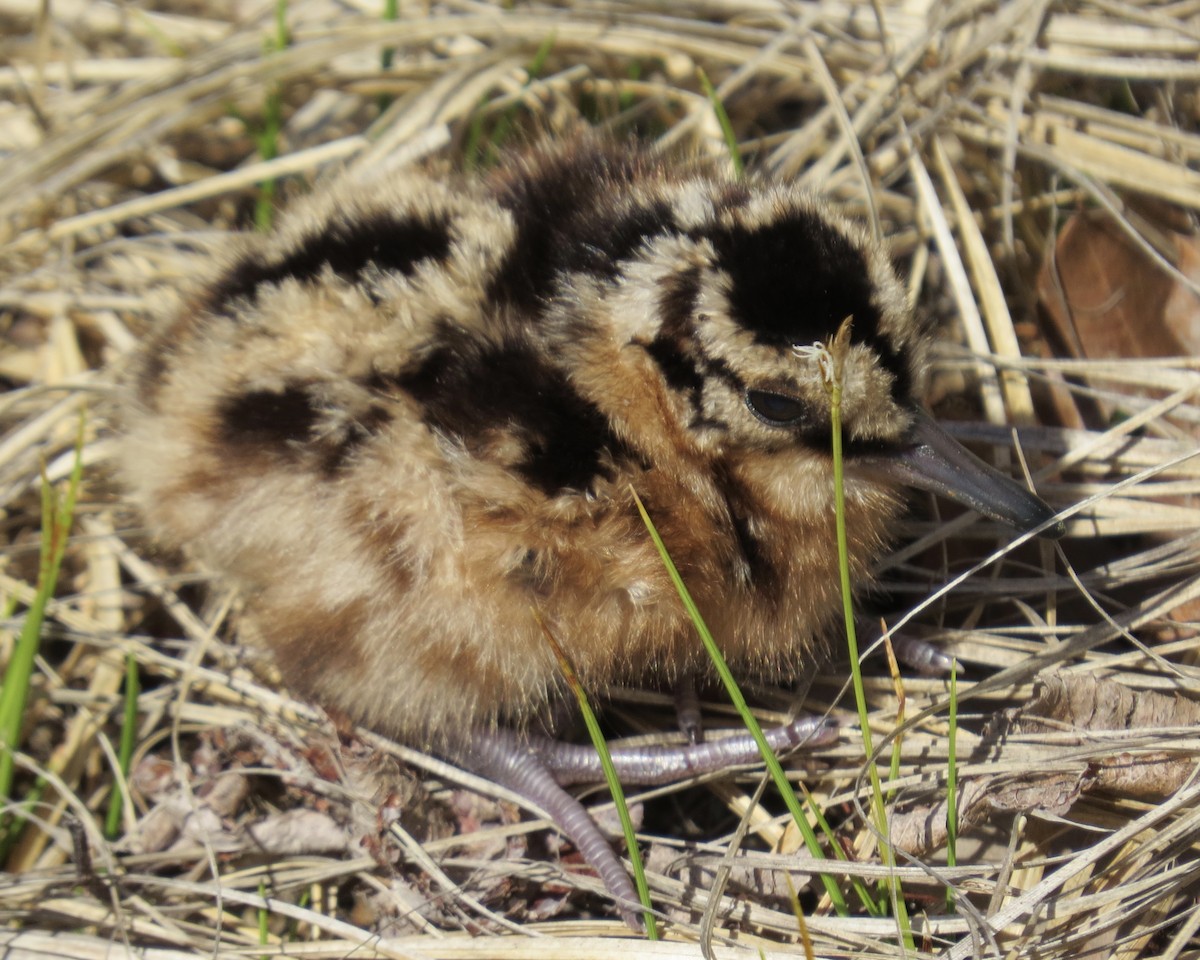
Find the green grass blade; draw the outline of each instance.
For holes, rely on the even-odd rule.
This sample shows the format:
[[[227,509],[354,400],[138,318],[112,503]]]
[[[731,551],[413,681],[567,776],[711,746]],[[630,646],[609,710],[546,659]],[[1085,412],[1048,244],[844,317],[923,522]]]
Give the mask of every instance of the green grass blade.
[[[386,22],[393,22],[398,20],[399,12],[399,4],[398,0],[384,0],[384,8],[382,19]],[[381,53],[381,66],[382,70],[387,71],[393,65],[395,53],[395,49],[390,47],[385,47]]]
[[[258,941],[261,946],[267,946],[270,938],[269,923],[270,913],[267,908],[262,907],[257,910],[258,932]],[[260,878],[258,886],[258,894],[264,901],[268,898],[265,880]],[[269,960],[269,954],[260,954],[260,960]]]
[[[744,163],[733,127],[728,114],[715,89],[703,69],[697,68],[697,74],[703,90],[713,109],[723,134],[734,170],[737,179],[743,179],[745,174]]]
[[[835,859],[846,861],[848,857],[837,838],[835,831],[807,787],[802,783],[798,783],[797,787],[804,796],[805,803],[826,840]],[[871,894],[865,882],[861,878],[851,877],[850,882],[865,909],[874,916],[884,916],[884,910]]]
[[[382,17],[385,22],[394,22],[398,20],[399,14],[399,0],[384,0],[384,6]],[[390,70],[394,62],[395,48],[391,47],[384,47],[381,52],[380,59],[381,72],[386,73]],[[391,105],[393,97],[385,93],[380,93],[377,102],[378,108],[381,113]]]
[[[556,41],[556,34],[552,32],[545,37],[531,60],[527,65],[526,70],[528,77],[525,85],[540,77],[544,70],[547,61]]]
[[[485,121],[482,109],[488,101],[485,95],[471,118],[463,154],[465,167],[468,171],[493,165],[497,162],[499,150],[511,134],[513,124],[521,105],[518,101],[506,108],[497,120],[489,138],[484,138]],[[521,87],[526,88],[543,74],[547,60],[556,43],[556,34],[552,31],[543,40],[525,67],[526,78]]]
[[[809,851],[815,858],[822,859],[826,857],[777,758],[765,740],[761,727],[751,712],[727,664],[671,558],[657,530],[636,491],[630,488],[641,517],[650,534],[668,573],[689,615],[698,630],[707,652],[734,705],[755,741],[774,782],[799,829]],[[833,877],[822,873],[821,880],[832,903],[841,915],[848,915],[848,908],[842,893]]]
[[[279,156],[279,139],[283,124],[282,94],[278,84],[272,81],[265,100],[263,126],[255,139],[260,160],[269,161]],[[271,178],[260,183],[255,208],[255,225],[258,230],[267,232],[273,224],[277,179]],[[288,0],[276,0],[274,11],[274,33],[267,44],[267,55],[285,50],[290,42],[287,20]]]
[[[835,517],[839,575],[847,642],[850,658],[852,680],[865,756],[870,760],[874,752],[854,618],[845,510],[844,460],[842,443],[841,405],[844,371],[844,361],[850,342],[851,318],[847,318],[828,347],[828,366],[823,363],[831,404],[831,434],[835,497]],[[890,843],[887,811],[877,765],[872,761],[868,766],[872,797],[872,810],[880,839],[879,844],[882,863],[890,868],[895,866],[895,853]],[[910,922],[901,889],[895,877],[888,877],[885,886],[905,947],[910,953],[915,951]]]
[[[486,119],[484,109],[488,101],[488,95],[484,94],[480,99],[476,107],[471,113],[462,153],[464,170],[471,171],[479,169],[485,158],[484,136]]]
[[[520,106],[519,102],[511,105],[500,115],[489,141],[490,154],[488,159],[493,162],[497,159],[496,151],[503,146],[510,136]],[[526,88],[534,81],[540,77],[556,41],[556,36],[552,31],[542,42],[533,57],[525,67],[526,78],[521,87]]]
[[[42,504],[42,525],[38,577],[35,594],[14,647],[0,687],[0,797],[12,798],[15,767],[14,755],[19,743],[33,670],[40,643],[47,605],[54,594],[73,519],[78,492],[82,480],[85,418],[81,413],[75,446],[75,458],[65,493],[61,493],[43,476],[41,492]],[[3,814],[0,818],[0,851],[7,852],[23,818]]]
[[[577,701],[590,737],[600,759],[605,778],[621,823],[638,895],[644,909],[643,916],[648,939],[659,940],[655,918],[653,914],[643,862],[622,786],[617,775],[606,741],[580,681],[567,655],[535,608],[533,615],[558,661],[562,672]]]
[[[635,82],[640,81],[643,71],[643,65],[640,59],[636,58],[630,61],[626,71],[626,76],[628,80]],[[635,104],[635,98],[632,92],[623,87],[618,98],[618,111],[623,112],[629,110]]]
[[[118,754],[119,777],[115,777],[105,828],[105,836],[112,841],[119,837],[125,797],[123,786],[127,782],[137,735],[138,711],[138,699],[140,695],[140,681],[136,657],[131,653],[126,655],[126,674],[124,688],[124,710]]]
[[[837,840],[836,832],[829,822],[823,811],[818,807],[815,799],[804,783],[799,783],[795,786],[803,795],[805,802],[814,818],[819,829],[829,844],[829,849],[833,852],[837,859],[845,859],[845,854]]]

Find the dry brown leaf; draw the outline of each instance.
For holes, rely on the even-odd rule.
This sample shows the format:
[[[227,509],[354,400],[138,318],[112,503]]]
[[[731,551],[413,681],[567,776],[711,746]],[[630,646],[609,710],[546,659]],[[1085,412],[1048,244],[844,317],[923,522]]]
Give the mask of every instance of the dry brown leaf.
[[[1065,724],[1078,731],[1129,731],[1200,726],[1200,705],[1178,693],[1170,695],[1149,691],[1136,691],[1119,683],[1089,674],[1048,674],[1039,678],[1034,701],[1022,711],[1014,727],[1025,731],[1058,730]],[[1195,770],[1196,760],[1190,753],[1182,756],[1164,751],[1123,752],[1094,759],[1091,767],[1095,782],[1089,789],[1101,790],[1124,797],[1153,802],[1161,801],[1176,791]],[[1087,743],[1087,738],[1081,737],[1079,743]]]
[[[960,832],[971,824],[983,822],[989,815],[1036,812],[1055,817],[1064,815],[1089,785],[1085,765],[1077,764],[1078,769],[1014,776],[970,778],[959,787],[957,808]],[[930,805],[923,805],[896,813],[890,823],[890,838],[895,846],[914,856],[941,848],[947,841],[947,807],[945,799]]]
[[[986,803],[996,813],[1015,813],[1036,811],[1049,816],[1064,816],[1082,793],[1089,788],[1091,781],[1083,770],[1073,771],[1069,769],[1048,774],[1040,774],[986,783]]]
[[[947,804],[944,799],[938,802],[896,812],[891,818],[889,826],[889,838],[894,846],[912,855],[918,855],[924,852],[941,848],[947,840]],[[986,778],[975,778],[961,784],[958,791],[957,804],[960,827],[978,820],[986,805],[988,784]]]
[[[1081,795],[1097,791],[1146,802],[1158,802],[1173,794],[1196,770],[1196,759],[1190,752],[1181,756],[1165,750],[1103,752],[1101,738],[1092,734],[1200,726],[1200,705],[1182,696],[1136,690],[1092,674],[1064,674],[1053,672],[1038,677],[1030,704],[996,718],[986,731],[981,748],[992,758],[1012,762],[1026,758],[1030,772],[968,779],[960,786],[958,802],[959,828],[981,820],[990,813],[1036,813],[1056,817],[1065,815]],[[946,803],[942,800],[895,813],[891,823],[891,839],[897,847],[914,854],[936,849],[946,842]],[[1080,746],[1097,746],[1096,756],[1082,757]],[[1039,737],[1049,734],[1054,738],[1037,743]],[[1077,731],[1078,737],[1062,736]]]
[[[1122,684],[1089,673],[1065,674],[1054,672],[1039,676],[1035,689],[1035,699],[1020,712],[1023,719],[1044,718],[1061,721],[1081,730],[1131,730],[1141,728],[1153,729],[1171,726],[1188,726],[1200,724],[1200,705],[1178,694],[1169,696],[1149,691],[1136,691]]]
[[[1089,211],[1075,215],[1067,223],[1038,275],[1038,295],[1062,344],[1076,357],[1092,359],[1200,355],[1200,297],[1152,261],[1105,212]],[[1166,248],[1165,253],[1181,273],[1195,281],[1200,281],[1200,245],[1195,237],[1168,230],[1158,230],[1158,239]]]

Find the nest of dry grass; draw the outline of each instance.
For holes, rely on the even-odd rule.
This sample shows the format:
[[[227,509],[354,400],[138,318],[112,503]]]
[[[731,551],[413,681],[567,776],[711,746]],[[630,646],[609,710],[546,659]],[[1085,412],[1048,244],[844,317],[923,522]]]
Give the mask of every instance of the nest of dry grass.
[[[894,772],[893,837],[914,852],[899,866],[922,954],[1129,957],[1200,957],[1198,892],[1194,609],[1200,590],[1198,425],[1196,211],[1200,206],[1200,4],[1024,0],[1003,4],[732,1],[403,4],[392,21],[374,3],[292,0],[280,34],[268,3],[168,0],[143,10],[91,0],[0,0],[0,371],[1,661],[7,664],[36,583],[40,485],[67,477],[82,409],[84,480],[57,596],[50,604],[16,755],[15,805],[32,798],[6,842],[0,907],[6,956],[580,957],[607,954],[630,932],[583,894],[597,885],[499,790],[401,745],[338,735],[320,714],[272,684],[270,664],[237,642],[238,598],[146,541],[105,473],[112,446],[107,416],[117,371],[152,323],[177,302],[198,260],[262,211],[266,180],[285,197],[345,167],[476,158],[509,137],[554,136],[584,123],[654,139],[665,149],[727,157],[721,130],[696,71],[713,79],[751,169],[797,180],[879,224],[908,275],[913,302],[946,321],[933,401],[962,437],[1009,451],[1014,436],[1044,497],[1071,511],[1064,548],[1029,544],[941,593],[936,591],[1000,543],[980,525],[914,519],[881,578],[893,606],[922,606],[909,628],[930,634],[964,663],[957,748],[963,823],[955,867],[946,866],[947,681],[906,676],[901,699],[880,658],[867,682],[877,743],[906,719]],[[813,865],[754,772],[643,795],[651,885],[672,942],[633,946],[642,955],[766,955],[896,955],[896,922],[855,909],[838,916],[810,880]],[[876,841],[863,820],[863,745],[846,738],[791,762],[850,856],[838,876],[878,877]],[[116,839],[104,838],[128,657],[140,674],[135,750]],[[614,722],[670,729],[663,698],[629,693],[610,709]],[[806,703],[855,724],[836,664],[814,678]],[[783,876],[799,889],[810,945],[802,943]],[[791,704],[785,693],[757,691],[766,716]]]

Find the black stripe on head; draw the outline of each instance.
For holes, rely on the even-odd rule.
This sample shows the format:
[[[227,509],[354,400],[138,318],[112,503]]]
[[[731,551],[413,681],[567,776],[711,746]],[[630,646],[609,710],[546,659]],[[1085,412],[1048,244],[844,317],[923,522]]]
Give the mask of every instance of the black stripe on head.
[[[307,237],[282,259],[267,261],[259,255],[247,256],[232,268],[211,290],[208,307],[216,313],[236,299],[255,300],[261,287],[277,285],[288,278],[312,283],[328,268],[336,275],[350,282],[357,282],[369,268],[411,275],[422,261],[443,262],[449,254],[452,239],[449,224],[444,218],[397,217],[384,213],[375,214],[352,222],[337,220],[328,222],[321,230]]]
[[[774,221],[752,228],[740,225],[712,229],[706,233],[717,254],[717,265],[731,276],[729,299],[734,320],[751,332],[757,342],[782,348],[829,341],[847,316],[853,316],[853,340],[869,344],[879,354],[881,365],[895,376],[893,394],[900,399],[908,400],[912,377],[907,364],[879,329],[880,313],[872,298],[875,290],[865,252],[819,215],[796,209]]]
[[[871,301],[873,290],[864,253],[841,233],[815,214],[795,210],[785,217],[752,229],[740,225],[715,229],[708,235],[717,253],[718,266],[729,274],[732,282],[729,297],[734,319],[755,336],[756,342],[783,347],[829,340],[846,316],[853,316],[856,339],[874,339],[880,316]]]
[[[668,386],[673,390],[688,394],[695,407],[703,386],[703,378],[694,360],[683,351],[679,342],[660,333],[649,343],[642,346],[655,362]]]
[[[655,201],[648,205],[634,207],[608,217],[592,218],[582,229],[577,243],[570,249],[566,269],[573,271],[586,272],[602,278],[615,278],[620,272],[622,263],[632,258],[649,240],[679,232],[670,205],[662,201]]]
[[[252,391],[228,397],[219,407],[220,437],[230,444],[278,450],[309,439],[319,416],[319,411],[308,389],[301,385],[289,385],[282,392]]]
[[[329,422],[321,423],[323,411],[310,383],[288,384],[282,391],[256,390],[230,396],[218,407],[218,440],[247,453],[283,456],[293,462],[311,465],[328,477],[346,468],[357,451],[392,421],[392,413],[382,405],[372,404],[352,415],[345,410],[345,424],[331,431]]]
[[[636,341],[657,365],[668,387],[676,392],[685,394],[692,410],[691,429],[728,430],[728,423],[705,416],[702,390],[707,379],[718,379],[736,392],[741,392],[745,385],[737,372],[720,357],[704,355],[696,341],[695,313],[701,282],[699,268],[692,268],[669,276],[661,282],[658,300],[660,327],[658,334],[649,343]]]
[[[527,312],[536,312],[554,292],[553,287],[563,262],[564,249],[572,243],[573,225],[595,206],[597,187],[613,180],[628,180],[634,175],[631,167],[626,169],[615,154],[601,151],[582,151],[577,154],[550,155],[537,158],[527,167],[519,168],[511,178],[503,183],[496,197],[498,204],[512,214],[515,228],[512,245],[489,287],[488,297]]]
[[[690,338],[694,336],[695,326],[695,311],[701,288],[699,267],[693,267],[686,270],[672,274],[664,279],[660,288],[658,300],[658,308],[661,319],[662,335],[673,339]]]
[[[562,371],[555,368],[530,347],[516,343],[480,349],[460,336],[431,353],[417,366],[397,377],[397,384],[423,406],[423,422],[439,432],[461,440],[472,451],[485,456],[490,441],[504,434],[516,438],[524,451],[517,463],[504,464],[549,497],[569,490],[586,491],[600,478],[611,478],[611,462],[629,454],[599,409],[579,394]]]
[[[658,312],[661,319],[660,330],[649,344],[642,345],[658,366],[670,389],[690,394],[694,406],[698,405],[703,379],[695,354],[694,335],[694,312],[700,289],[700,277],[698,267],[667,276],[661,283],[658,299]]]
[[[645,162],[637,151],[588,149],[542,158],[504,184],[496,201],[513,215],[515,229],[512,245],[489,287],[488,297],[529,313],[536,313],[554,296],[559,279],[566,273],[579,272],[610,279],[619,274],[621,262],[630,259],[648,239],[677,231],[670,205],[660,201],[633,207],[612,204],[613,199],[626,196],[630,186],[642,178]]]

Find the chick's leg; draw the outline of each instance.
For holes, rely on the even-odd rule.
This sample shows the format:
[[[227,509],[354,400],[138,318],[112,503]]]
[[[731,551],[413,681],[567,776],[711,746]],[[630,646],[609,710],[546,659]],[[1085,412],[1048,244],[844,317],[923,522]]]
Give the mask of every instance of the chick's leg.
[[[957,667],[954,658],[937,647],[926,641],[905,632],[898,632],[891,636],[890,641],[897,660],[926,677],[947,676],[952,672],[961,672],[961,667]],[[860,649],[879,649],[877,645],[882,635],[880,622],[865,616],[856,617],[856,629],[859,639]]]
[[[617,775],[623,784],[658,785],[761,761],[761,755],[756,742],[749,733],[741,733],[715,740],[677,745],[615,747],[610,752]],[[530,737],[527,742],[559,784],[600,782],[604,777],[599,758],[592,746],[567,743],[543,737]],[[767,743],[776,754],[787,753],[803,745],[814,746],[828,743],[837,737],[837,725],[826,718],[804,715],[790,722],[764,731]]]
[[[556,781],[538,752],[523,738],[509,730],[474,730],[471,744],[463,759],[471,769],[500,783],[544,809],[553,823],[571,840],[584,858],[597,872],[609,893],[615,900],[621,916],[634,930],[641,931],[640,902],[628,873],[587,810]]]
[[[676,715],[679,728],[690,744],[700,743],[703,739],[703,730],[701,709],[694,676],[685,674],[679,678],[674,694]]]
[[[543,808],[594,869],[616,901],[621,915],[635,929],[641,930],[638,896],[622,863],[586,809],[562,787],[566,784],[602,781],[604,777],[596,751],[591,746],[568,744],[545,737],[520,735],[504,729],[476,729],[462,760],[475,771],[491,778]],[[749,734],[740,734],[706,743],[671,746],[618,747],[610,752],[620,781],[630,784],[660,784],[759,761],[758,746]],[[806,716],[763,732],[774,753],[785,753],[799,746],[825,743],[836,737],[836,726],[824,719]]]

